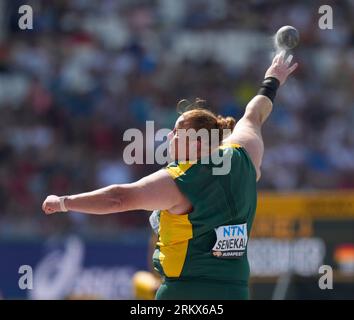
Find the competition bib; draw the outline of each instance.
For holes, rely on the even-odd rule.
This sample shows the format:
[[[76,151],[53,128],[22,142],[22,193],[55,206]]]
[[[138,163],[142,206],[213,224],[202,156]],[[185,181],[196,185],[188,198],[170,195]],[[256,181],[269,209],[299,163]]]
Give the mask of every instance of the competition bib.
[[[212,252],[215,257],[233,259],[242,257],[244,254],[246,249],[248,237],[247,236],[247,223],[236,225],[221,226],[215,229],[217,239],[213,248]]]

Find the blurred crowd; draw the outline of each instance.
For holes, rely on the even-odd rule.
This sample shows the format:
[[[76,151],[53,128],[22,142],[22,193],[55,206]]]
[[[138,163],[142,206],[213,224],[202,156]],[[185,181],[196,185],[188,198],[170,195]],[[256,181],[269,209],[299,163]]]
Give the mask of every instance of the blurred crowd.
[[[79,230],[89,233],[114,233],[136,227],[147,227],[147,215],[139,213],[114,215],[103,218],[72,214],[65,219],[56,217],[46,218],[41,212],[41,204],[47,194],[71,194],[90,190],[110,184],[131,182],[159,168],[155,165],[126,165],[123,159],[124,142],[123,135],[126,129],[137,128],[145,131],[145,120],[155,120],[155,129],[172,127],[177,117],[176,104],[179,99],[200,97],[206,99],[211,109],[220,114],[240,118],[248,101],[254,96],[274,53],[272,36],[282,25],[292,25],[300,30],[301,44],[293,53],[300,66],[293,77],[279,91],[272,114],[264,128],[265,151],[260,189],[285,191],[294,190],[337,189],[354,188],[354,1],[325,1],[333,10],[333,29],[321,30],[318,25],[320,1],[305,1],[157,0],[39,0],[26,2],[33,7],[33,30],[20,30],[18,26],[18,7],[24,2],[7,0],[1,3],[0,32],[0,235],[35,233],[44,235],[62,231]]]

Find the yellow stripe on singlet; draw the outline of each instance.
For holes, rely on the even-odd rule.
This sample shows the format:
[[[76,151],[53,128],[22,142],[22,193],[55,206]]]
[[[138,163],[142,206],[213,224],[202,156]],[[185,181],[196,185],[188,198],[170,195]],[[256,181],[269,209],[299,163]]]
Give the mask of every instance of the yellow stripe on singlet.
[[[157,243],[160,249],[159,260],[164,272],[167,277],[180,277],[186,257],[188,248],[188,240],[193,237],[193,232],[192,225],[187,214],[179,215],[170,213],[166,210],[160,211],[159,239]]]
[[[224,144],[219,147],[220,149],[233,148],[241,148],[242,146],[238,144],[232,143],[227,143],[225,144]]]
[[[167,172],[170,174],[173,179],[175,179],[184,174],[192,165],[196,163],[197,162],[186,162],[182,163],[179,163],[178,166],[172,167],[170,167],[166,168]]]
[[[167,277],[177,277],[181,274],[186,257],[188,248],[188,240],[193,237],[192,225],[187,214],[172,214],[165,210],[161,210],[160,214],[159,235],[159,239],[157,243],[159,247],[159,260],[164,272]],[[181,176],[194,165],[197,161],[189,161],[187,162],[181,162],[176,166],[171,166],[166,168],[167,171],[172,178],[176,179]]]

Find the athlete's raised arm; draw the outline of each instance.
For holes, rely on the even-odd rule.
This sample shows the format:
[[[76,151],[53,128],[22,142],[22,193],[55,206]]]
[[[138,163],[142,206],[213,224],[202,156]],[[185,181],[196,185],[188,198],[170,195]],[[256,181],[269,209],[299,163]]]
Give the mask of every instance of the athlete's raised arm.
[[[112,185],[100,189],[85,193],[60,197],[55,195],[51,195],[47,197],[42,206],[43,211],[47,214],[70,210],[84,213],[95,214],[105,214],[135,210],[150,210],[159,209],[163,210],[167,209],[175,213],[183,213],[178,211],[185,208],[179,208],[178,204],[180,203],[183,196],[173,180],[165,170],[160,170],[148,176],[147,176],[136,182],[130,184]]]
[[[273,100],[275,96],[276,91],[279,85],[283,85],[287,79],[290,74],[297,68],[298,64],[296,63],[291,66],[290,65],[292,58],[291,54],[285,61],[284,58],[285,52],[283,51],[276,55],[273,60],[271,65],[268,69],[265,74],[264,81],[260,90],[256,96],[250,101],[246,107],[245,113],[243,117],[249,119],[256,124],[262,125],[268,117],[272,110]]]
[[[257,179],[259,179],[261,174],[260,170],[264,149],[261,133],[261,129],[263,124],[271,113],[273,105],[273,100],[277,90],[280,85],[284,84],[289,75],[297,68],[298,64],[296,63],[291,66],[290,65],[293,56],[289,56],[285,61],[284,57],[285,53],[284,51],[275,56],[270,67],[268,69],[265,74],[265,78],[257,95],[247,104],[244,115],[237,123],[232,133],[224,142],[227,143],[237,143],[243,146],[248,152],[257,171]]]

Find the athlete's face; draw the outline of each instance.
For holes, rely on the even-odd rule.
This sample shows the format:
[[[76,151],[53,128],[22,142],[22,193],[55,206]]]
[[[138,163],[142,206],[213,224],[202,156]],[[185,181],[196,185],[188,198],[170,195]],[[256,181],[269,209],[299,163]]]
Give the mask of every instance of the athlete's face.
[[[173,160],[185,161],[190,160],[189,157],[190,151],[198,147],[197,145],[198,143],[191,140],[187,138],[184,130],[188,130],[189,128],[187,121],[186,122],[182,114],[176,121],[174,129],[170,132],[168,136],[169,141],[169,151],[170,155]]]
[[[173,129],[168,135],[169,143],[169,149],[170,157],[174,160],[178,160],[178,145],[182,146],[183,141],[180,138],[178,130],[183,128],[182,126],[184,123],[184,119],[182,114],[177,120]]]

